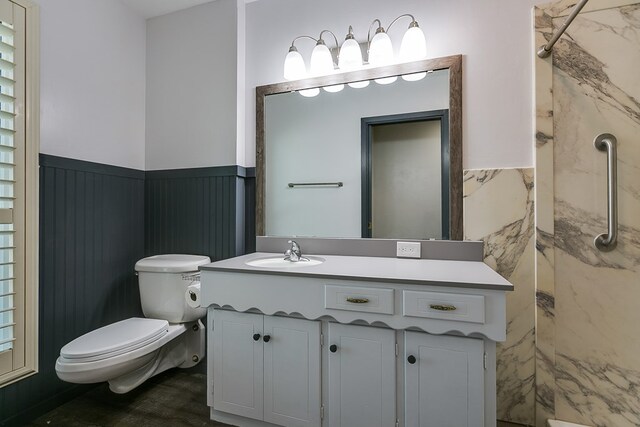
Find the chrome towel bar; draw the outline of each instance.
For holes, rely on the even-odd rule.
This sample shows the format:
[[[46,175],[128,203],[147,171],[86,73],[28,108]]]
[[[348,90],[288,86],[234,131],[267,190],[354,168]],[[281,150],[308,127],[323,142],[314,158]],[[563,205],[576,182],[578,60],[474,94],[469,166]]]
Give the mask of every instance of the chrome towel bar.
[[[343,187],[343,182],[319,182],[317,183],[288,183],[288,187],[290,188],[301,187],[337,187],[335,188]]]
[[[612,251],[617,245],[618,222],[617,181],[617,138],[611,134],[604,133],[597,136],[594,140],[594,147],[600,151],[606,151],[607,155],[607,195],[608,201],[607,205],[608,227],[607,233],[598,235],[594,240],[595,248],[605,252]]]

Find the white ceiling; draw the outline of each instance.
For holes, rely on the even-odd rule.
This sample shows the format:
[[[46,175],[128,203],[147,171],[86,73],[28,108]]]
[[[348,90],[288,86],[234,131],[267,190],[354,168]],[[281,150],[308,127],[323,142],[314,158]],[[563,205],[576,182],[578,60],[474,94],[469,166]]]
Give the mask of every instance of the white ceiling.
[[[213,1],[214,0],[120,0],[141,16],[146,19],[166,14]]]

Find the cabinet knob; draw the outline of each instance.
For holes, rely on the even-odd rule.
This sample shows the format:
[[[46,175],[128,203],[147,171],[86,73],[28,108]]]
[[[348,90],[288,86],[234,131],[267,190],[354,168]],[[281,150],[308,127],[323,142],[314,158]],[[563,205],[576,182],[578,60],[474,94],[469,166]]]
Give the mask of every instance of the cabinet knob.
[[[417,360],[415,356],[411,355],[409,355],[407,359],[408,363],[411,364],[415,364]]]
[[[264,335],[263,340],[265,342],[269,342],[271,338],[270,335]]]
[[[329,347],[330,352],[335,353],[337,352],[337,345],[333,344]]]
[[[261,335],[259,333],[255,333],[253,336],[253,340],[256,341],[258,341],[260,339]]]

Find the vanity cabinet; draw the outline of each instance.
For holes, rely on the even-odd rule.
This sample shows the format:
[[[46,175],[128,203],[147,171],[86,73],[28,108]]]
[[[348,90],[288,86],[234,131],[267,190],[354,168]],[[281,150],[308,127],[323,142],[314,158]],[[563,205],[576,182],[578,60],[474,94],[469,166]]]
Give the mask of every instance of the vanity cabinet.
[[[251,314],[222,310],[213,310],[213,382],[215,386],[213,397],[213,408],[218,411],[285,426],[305,426],[312,427],[321,425],[320,364],[320,322],[299,319]]]
[[[480,339],[433,335],[409,331],[405,333],[404,348],[405,423],[407,427],[464,427],[481,426],[484,418],[484,353],[484,341]]]
[[[395,350],[396,346],[395,331],[389,329],[328,323],[328,343],[329,347],[328,358],[328,425],[334,427],[384,427],[396,425],[396,357]]]
[[[243,427],[302,426],[343,427],[496,427],[496,342],[506,339],[506,292],[513,287],[483,263],[446,261],[377,259],[365,262],[360,258],[326,256],[323,265],[273,272],[247,267],[247,261],[273,255],[257,253],[205,266],[202,272],[202,304],[208,306],[209,335],[208,350],[208,402],[213,420]],[[379,273],[366,271],[373,279],[320,273],[324,265],[348,271],[356,267],[395,272],[392,280],[375,279]],[[420,283],[408,277],[412,275],[429,278]]]

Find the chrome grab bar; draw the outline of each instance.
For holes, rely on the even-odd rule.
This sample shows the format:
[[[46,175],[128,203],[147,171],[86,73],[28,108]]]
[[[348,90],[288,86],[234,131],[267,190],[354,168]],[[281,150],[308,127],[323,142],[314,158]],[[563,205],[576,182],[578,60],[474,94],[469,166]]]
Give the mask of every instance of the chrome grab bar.
[[[594,140],[594,147],[600,151],[606,151],[607,155],[607,193],[608,201],[607,205],[608,227],[607,233],[598,235],[594,240],[595,248],[605,252],[612,251],[617,245],[618,222],[617,201],[617,139],[612,134],[604,133],[597,136]]]

